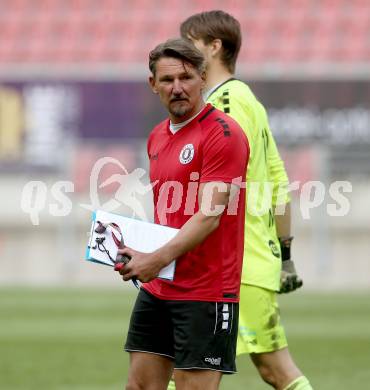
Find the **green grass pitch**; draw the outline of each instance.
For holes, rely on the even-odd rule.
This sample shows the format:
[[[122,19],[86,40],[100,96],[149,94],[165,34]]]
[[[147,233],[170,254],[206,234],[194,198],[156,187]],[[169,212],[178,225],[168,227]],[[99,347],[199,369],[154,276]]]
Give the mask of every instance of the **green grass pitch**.
[[[0,389],[9,390],[17,389],[58,390],[116,390],[124,388],[123,384],[127,375],[128,356],[122,349],[132,305],[136,293],[134,289],[102,290],[80,289],[29,289],[1,288],[0,293]],[[316,390],[370,389],[370,294],[311,294],[299,292],[280,298],[283,321],[286,328],[292,354]],[[224,377],[221,389],[252,389],[257,390],[270,389],[260,380],[247,355],[238,359],[238,374]]]

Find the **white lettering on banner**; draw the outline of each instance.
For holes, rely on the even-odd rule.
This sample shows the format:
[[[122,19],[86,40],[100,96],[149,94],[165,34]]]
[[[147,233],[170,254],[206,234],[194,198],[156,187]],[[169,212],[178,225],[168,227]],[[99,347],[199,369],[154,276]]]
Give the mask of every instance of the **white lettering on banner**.
[[[270,126],[274,131],[274,136],[282,142],[300,142],[314,139],[321,140],[325,140],[332,144],[339,144],[346,145],[354,143],[370,142],[370,110],[360,107],[356,107],[345,109],[330,108],[321,111],[315,107],[301,107],[287,106],[280,109],[273,108],[268,109]]]

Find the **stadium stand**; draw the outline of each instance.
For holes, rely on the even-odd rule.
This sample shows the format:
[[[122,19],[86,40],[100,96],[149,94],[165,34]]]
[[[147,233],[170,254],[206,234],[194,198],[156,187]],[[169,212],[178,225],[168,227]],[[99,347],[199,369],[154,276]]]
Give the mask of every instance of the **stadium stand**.
[[[342,64],[367,63],[370,59],[370,2],[366,0],[276,0],[245,1],[240,0],[224,2],[218,1],[199,1],[175,2],[168,0],[157,2],[146,0],[68,0],[64,1],[56,0],[29,1],[25,0],[3,0],[0,15],[0,66],[4,67],[11,64],[47,64],[82,65],[113,64],[134,65],[146,61],[148,51],[156,43],[170,36],[176,36],[179,22],[192,13],[208,9],[221,8],[234,14],[241,21],[245,42],[241,55],[241,68],[246,63],[259,64],[263,63],[278,64],[331,63]]]

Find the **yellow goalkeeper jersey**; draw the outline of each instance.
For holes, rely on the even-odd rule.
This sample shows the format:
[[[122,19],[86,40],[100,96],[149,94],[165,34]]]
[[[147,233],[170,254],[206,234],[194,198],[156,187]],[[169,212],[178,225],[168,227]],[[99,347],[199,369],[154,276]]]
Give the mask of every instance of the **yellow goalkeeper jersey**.
[[[239,123],[248,137],[250,148],[250,157],[247,172],[247,209],[245,215],[245,235],[242,283],[261,287],[271,290],[278,291],[280,286],[281,256],[280,247],[277,235],[273,208],[278,205],[289,202],[288,187],[288,179],[282,159],[281,159],[269,126],[266,112],[263,106],[257,99],[246,84],[236,79],[230,79],[210,91],[207,99],[212,105],[228,114]]]

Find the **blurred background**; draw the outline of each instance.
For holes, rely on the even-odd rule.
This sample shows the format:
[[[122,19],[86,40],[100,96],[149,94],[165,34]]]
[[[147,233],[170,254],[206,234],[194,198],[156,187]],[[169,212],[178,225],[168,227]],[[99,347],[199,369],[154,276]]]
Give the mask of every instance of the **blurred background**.
[[[135,292],[130,286],[124,285],[111,269],[84,261],[92,208],[99,206],[121,214],[133,215],[123,204],[111,204],[119,184],[98,188],[110,175],[131,172],[140,167],[147,170],[146,139],[152,127],[167,115],[148,87],[147,53],[166,38],[177,36],[180,23],[192,13],[219,8],[234,15],[242,24],[243,43],[237,67],[237,76],[249,84],[268,111],[271,126],[293,184],[293,257],[305,283],[304,291],[282,298],[282,307],[286,307],[286,326],[291,335],[292,347],[317,389],[345,389],[355,384],[364,389],[369,380],[370,312],[370,2],[366,0],[202,0],[198,1],[100,0],[0,0],[0,337],[4,350],[0,387],[6,389],[122,388],[128,358],[120,352],[120,343],[127,326],[128,316]],[[247,368],[249,378],[227,379],[225,388],[265,388],[252,368]],[[325,372],[324,368],[334,356],[355,356],[351,364],[341,360]],[[137,194],[151,220],[150,193]],[[93,180],[91,173],[100,161],[100,170]],[[128,305],[126,311],[112,303],[118,299],[120,305]],[[98,192],[98,197],[90,197],[91,189]],[[78,357],[73,353],[77,349],[85,354]],[[79,363],[85,370],[74,371]],[[147,174],[141,182],[149,183]],[[113,365],[106,362],[115,358]]]

